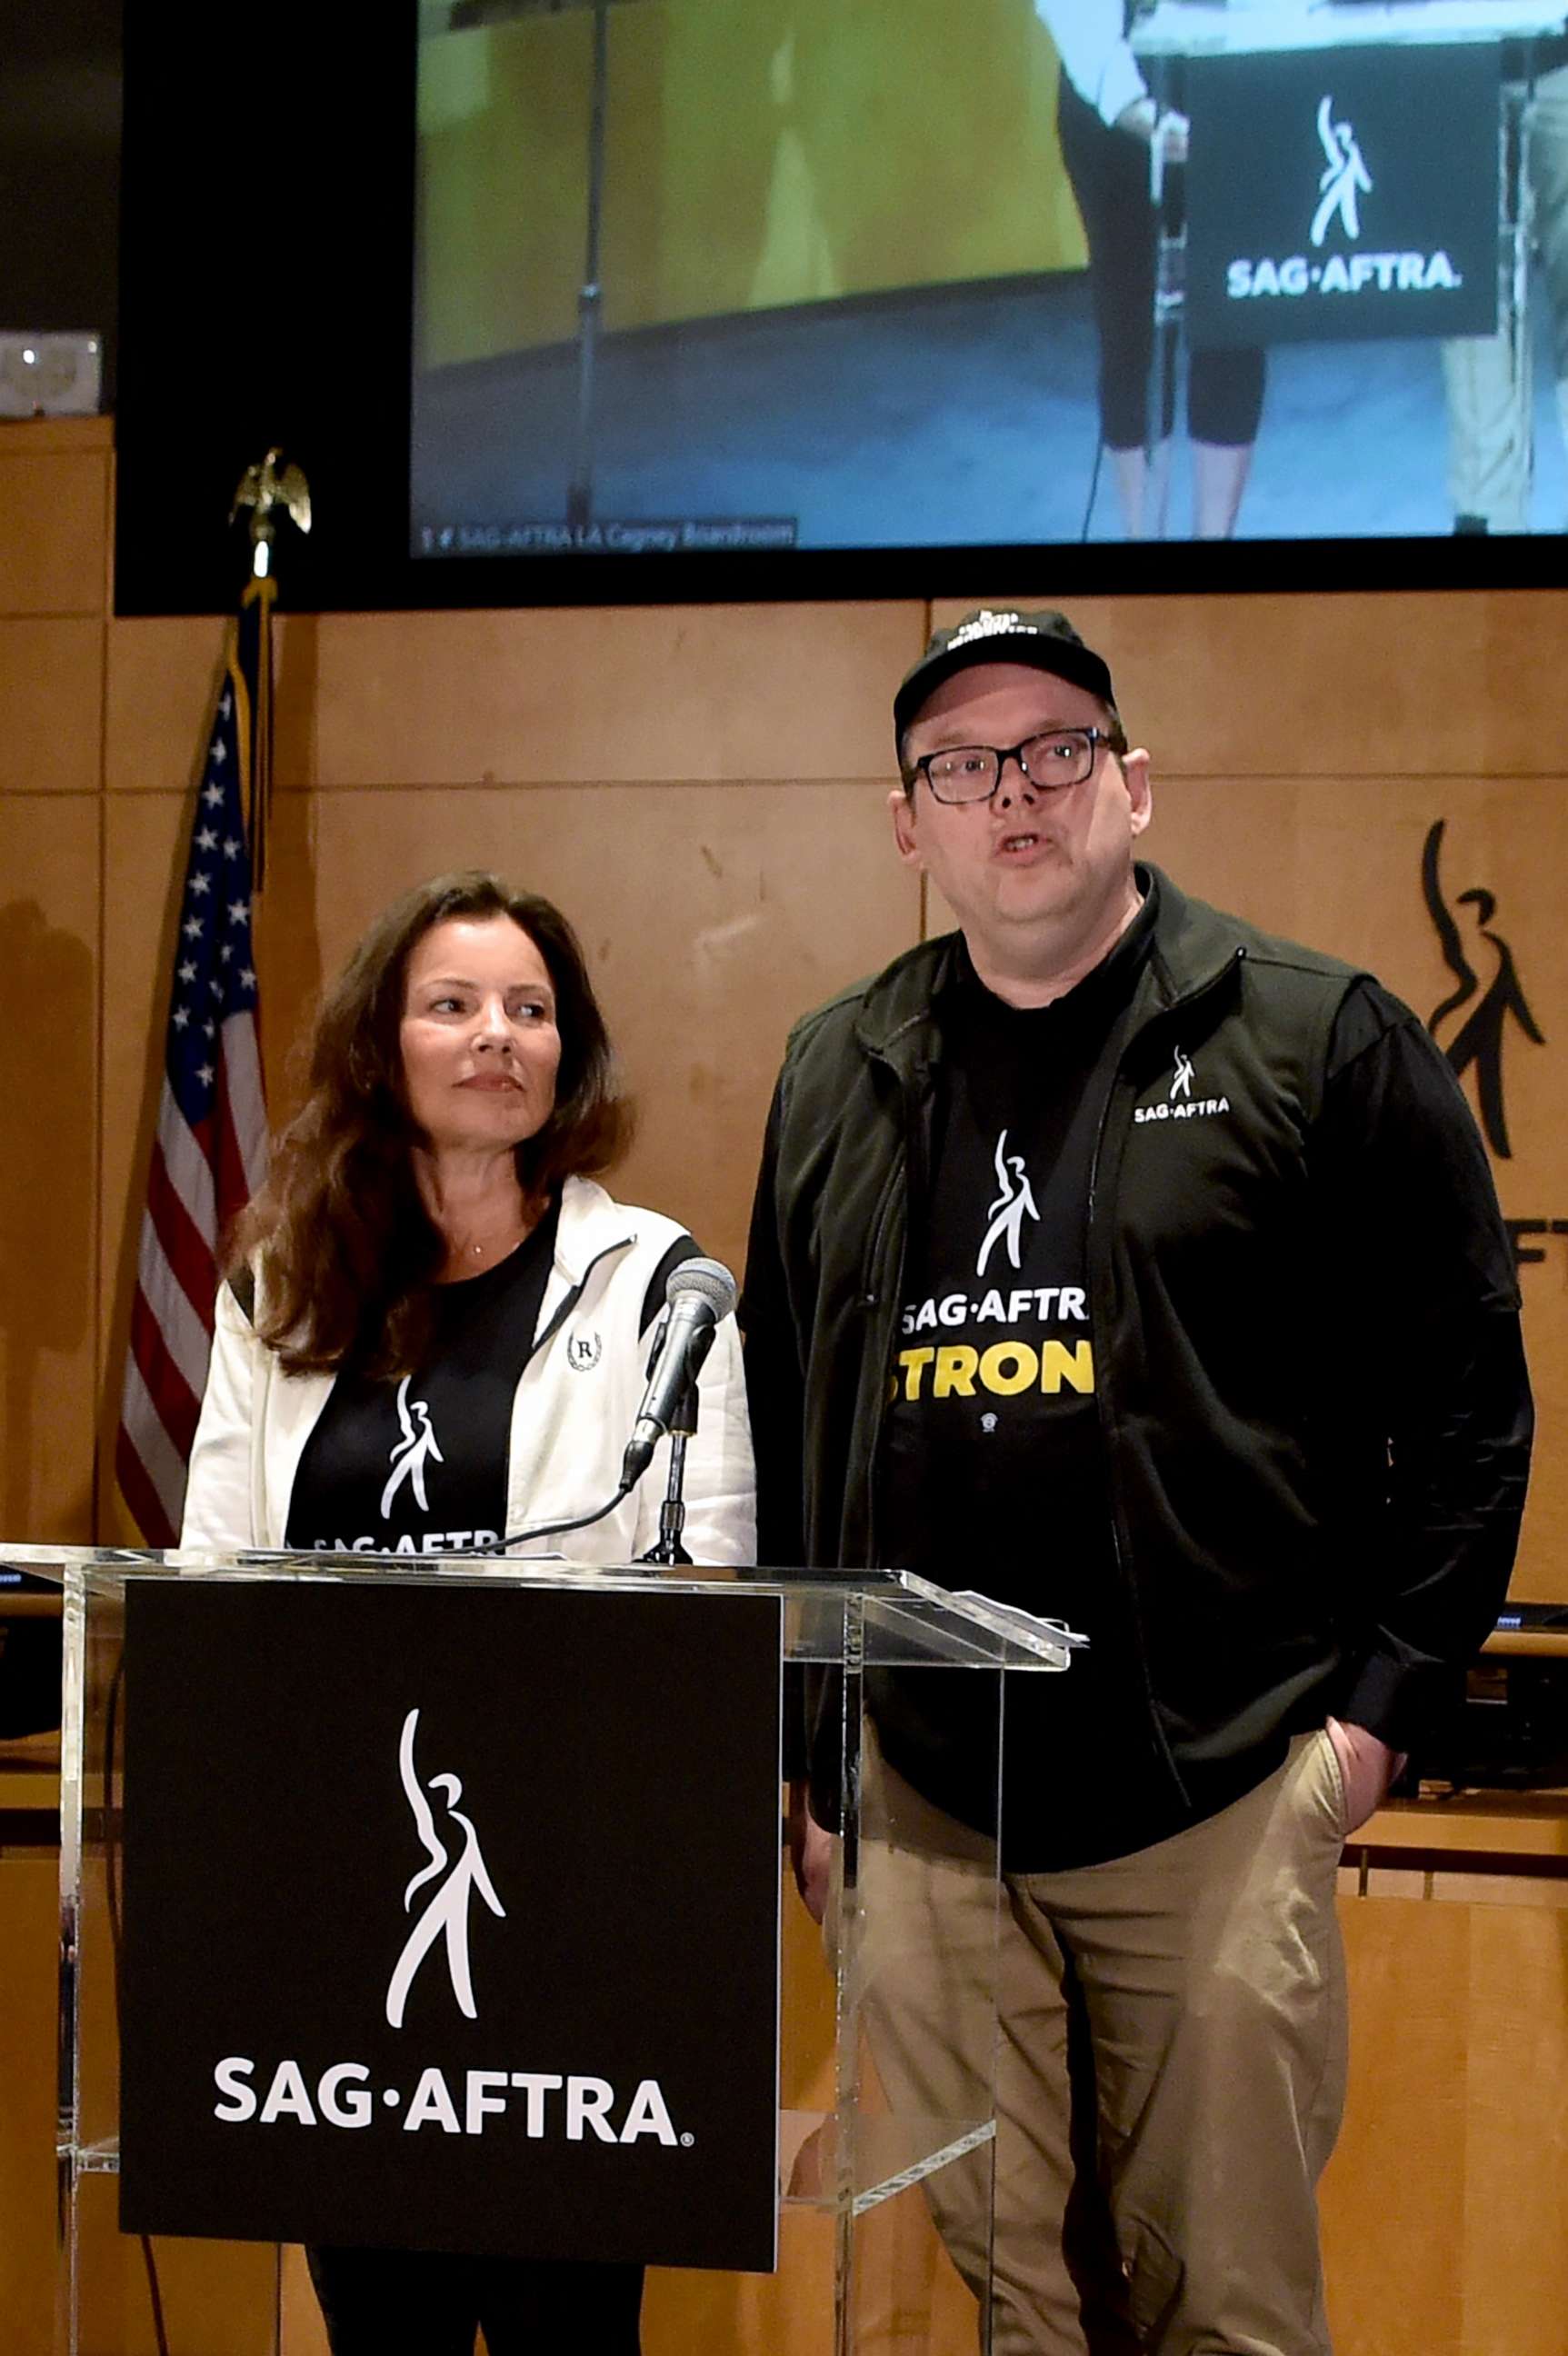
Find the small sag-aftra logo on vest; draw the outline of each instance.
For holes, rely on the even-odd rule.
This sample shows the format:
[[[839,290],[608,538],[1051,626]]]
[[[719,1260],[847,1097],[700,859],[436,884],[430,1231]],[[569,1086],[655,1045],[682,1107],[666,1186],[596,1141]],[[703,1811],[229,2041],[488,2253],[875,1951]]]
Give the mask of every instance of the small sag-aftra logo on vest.
[[[1485,990],[1471,961],[1458,921],[1444,899],[1438,866],[1445,822],[1440,819],[1429,829],[1423,852],[1423,892],[1447,964],[1459,985],[1434,1010],[1427,1025],[1458,1078],[1474,1066],[1477,1105],[1486,1141],[1498,1159],[1511,1158],[1503,1092],[1503,1047],[1509,1020],[1534,1044],[1546,1044],[1520,985],[1511,948],[1504,937],[1491,927],[1498,904],[1492,892],[1480,887],[1459,893],[1455,905],[1474,908],[1476,937],[1487,944],[1494,969]],[[1444,1041],[1442,1028],[1463,1012]]]
[[[1154,1104],[1135,1108],[1133,1115],[1134,1124],[1220,1115],[1230,1112],[1229,1098],[1193,1097],[1193,1086],[1197,1075],[1193,1059],[1179,1044],[1175,1046],[1173,1071],[1165,1098]]]

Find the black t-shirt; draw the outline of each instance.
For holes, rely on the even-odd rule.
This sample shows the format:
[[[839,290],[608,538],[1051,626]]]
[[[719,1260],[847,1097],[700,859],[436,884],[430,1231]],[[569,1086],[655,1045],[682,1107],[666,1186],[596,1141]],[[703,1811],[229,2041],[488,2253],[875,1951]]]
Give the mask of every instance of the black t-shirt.
[[[367,1376],[360,1347],[346,1360],[304,1451],[290,1500],[285,1544],[304,1549],[433,1553],[496,1537],[505,1530],[510,1423],[516,1388],[532,1350],[554,1246],[558,1205],[511,1254],[481,1275],[436,1288],[435,1334],[418,1372],[397,1381]]]
[[[1149,1777],[1128,1772],[1148,1754],[1148,1723],[1112,1564],[1087,1274],[1087,1213],[1095,1146],[1132,1001],[1152,939],[1154,907],[1146,904],[1106,959],[1065,997],[1041,1009],[1015,1010],[983,985],[963,955],[959,980],[940,1011],[942,1038],[927,1192],[912,1211],[893,1389],[879,1465],[878,1523],[887,1558],[953,1590],[968,1589],[1067,1622],[1091,1640],[1064,1676],[1021,1674],[1006,1683],[1006,1859],[1012,1870],[1046,1870],[1143,1844]],[[875,1676],[872,1699],[885,1754],[919,1789],[966,1822],[994,1822],[994,1798],[981,1763],[994,1753],[994,1681],[933,1670]]]

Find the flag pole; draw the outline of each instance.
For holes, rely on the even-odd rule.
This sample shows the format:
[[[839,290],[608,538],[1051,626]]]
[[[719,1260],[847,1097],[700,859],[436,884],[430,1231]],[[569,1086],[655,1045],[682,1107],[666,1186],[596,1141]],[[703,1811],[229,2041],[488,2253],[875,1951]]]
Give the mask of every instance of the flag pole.
[[[274,678],[272,616],[278,585],[274,558],[280,519],[286,519],[304,534],[311,530],[311,503],[307,479],[297,465],[285,462],[282,450],[271,447],[261,463],[249,467],[236,489],[230,517],[231,526],[245,512],[250,549],[249,576],[241,602],[240,629],[255,631],[254,660],[241,667],[253,679],[253,699],[242,733],[246,754],[248,821],[254,891],[259,897],[265,888],[273,793]]]
[[[271,626],[279,512],[308,530],[310,500],[303,475],[274,450],[241,481],[230,519],[250,510],[250,577],[226,634],[225,658],[190,819],[167,992],[160,1098],[139,1242],[115,1452],[116,1486],[145,1545],[170,1547],[181,1529],[186,1474],[204,1394],[226,1237],[266,1174],[268,1144],[264,1084],[260,1055],[260,987],[253,924],[270,805],[273,706]]]

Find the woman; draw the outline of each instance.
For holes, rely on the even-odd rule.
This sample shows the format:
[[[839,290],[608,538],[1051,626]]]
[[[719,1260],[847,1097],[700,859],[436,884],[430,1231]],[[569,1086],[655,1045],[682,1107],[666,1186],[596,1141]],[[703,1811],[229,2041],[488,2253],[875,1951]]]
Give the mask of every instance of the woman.
[[[182,1545],[215,1550],[252,1546],[424,1553],[591,1513],[615,1492],[669,1271],[696,1248],[670,1218],[615,1203],[592,1177],[614,1161],[628,1130],[605,1028],[574,932],[552,904],[476,872],[438,878],[408,894],[371,926],[326,1002],[315,1030],[306,1103],[281,1141],[268,1183],[245,1215],[218,1308],[209,1376],[191,1462]],[[309,2259],[336,2356],[403,2345],[467,2354],[482,2324],[490,2356],[584,2343],[610,2355],[637,2351],[640,2268],[546,2265],[391,2252],[312,2250]],[[743,1561],[755,1556],[752,1464],[735,1324],[724,1321],[700,1378],[701,1417],[687,1459],[685,1540],[696,1560]],[[628,1498],[568,1543],[576,1556],[601,1562],[631,1560],[656,1540],[668,1444]]]
[[[1161,107],[1149,91],[1125,33],[1133,12],[1120,0],[1034,0],[1061,59],[1058,117],[1058,143],[1085,230],[1091,295],[1100,343],[1099,399],[1101,443],[1110,454],[1129,538],[1162,538],[1169,485],[1175,384],[1161,386],[1157,423],[1151,434],[1148,416],[1156,270],[1156,226],[1150,196],[1150,148],[1158,142],[1168,166],[1180,167],[1187,159],[1189,125],[1182,114]],[[1194,537],[1228,539],[1234,531],[1260,423],[1264,391],[1264,353],[1250,348],[1195,348],[1190,357],[1187,410],[1194,460]]]

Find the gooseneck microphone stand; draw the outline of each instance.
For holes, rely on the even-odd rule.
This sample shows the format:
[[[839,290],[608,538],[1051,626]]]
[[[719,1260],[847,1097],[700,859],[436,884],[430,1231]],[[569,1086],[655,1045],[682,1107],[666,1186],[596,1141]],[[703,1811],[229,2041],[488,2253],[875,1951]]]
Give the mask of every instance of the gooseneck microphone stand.
[[[696,1430],[699,1400],[696,1378],[688,1379],[679,1406],[670,1423],[671,1460],[667,1494],[660,1506],[659,1539],[639,1560],[650,1566],[691,1566],[693,1559],[682,1542],[685,1511],[683,1486],[686,1450]]]

